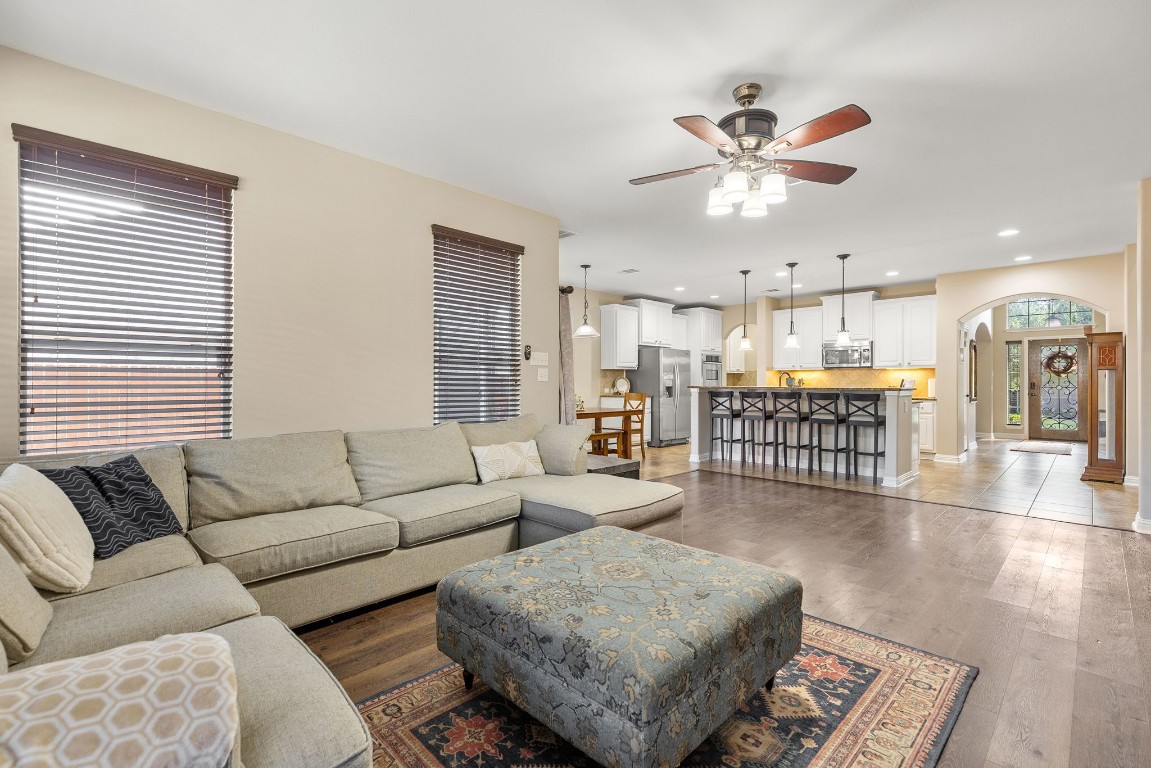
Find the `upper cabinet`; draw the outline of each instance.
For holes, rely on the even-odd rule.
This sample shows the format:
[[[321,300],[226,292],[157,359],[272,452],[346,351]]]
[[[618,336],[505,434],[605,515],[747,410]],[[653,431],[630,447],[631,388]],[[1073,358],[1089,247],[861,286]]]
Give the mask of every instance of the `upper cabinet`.
[[[740,349],[741,335],[738,330],[731,333],[727,340],[727,349],[724,358],[724,367],[727,372],[732,373],[744,373],[747,369],[746,352]]]
[[[618,369],[633,370],[638,368],[638,347],[640,311],[637,307],[618,304],[600,306],[601,328],[600,344],[602,369]]]
[[[639,312],[639,337],[638,341],[640,345],[668,347],[672,346],[672,329],[673,304],[644,299],[633,299],[623,302],[627,305],[635,307]]]
[[[853,341],[870,341],[873,337],[873,305],[876,293],[872,291],[849,293],[842,297],[838,295],[821,297],[823,311],[822,324],[822,340],[831,343],[836,342],[841,318],[841,306],[843,309],[842,314]]]
[[[790,310],[776,310],[773,314],[773,369],[778,370],[814,370],[822,368],[822,355],[824,310],[820,306],[794,310],[796,333],[799,340],[799,348],[788,349],[785,345],[790,326]],[[838,328],[838,308],[836,324]]]
[[[670,325],[669,344],[671,348],[679,350],[684,350],[688,349],[688,318],[684,316],[673,313],[670,318]]]
[[[687,322],[687,343],[685,348],[694,354],[703,353],[721,353],[723,349],[722,326],[722,311],[704,307],[692,307],[675,310],[675,315],[685,317]]]
[[[923,296],[905,299],[894,299],[875,302],[873,309],[874,327],[873,350],[873,368],[932,367],[936,366],[936,310],[937,302],[935,296]]]

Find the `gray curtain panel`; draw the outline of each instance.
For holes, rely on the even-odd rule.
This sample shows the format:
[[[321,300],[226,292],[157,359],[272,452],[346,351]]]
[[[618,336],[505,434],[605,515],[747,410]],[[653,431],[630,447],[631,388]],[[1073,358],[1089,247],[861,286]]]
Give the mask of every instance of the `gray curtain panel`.
[[[569,425],[575,424],[576,420],[575,389],[574,384],[574,356],[570,309],[569,294],[561,290],[559,305],[559,328],[560,358],[562,385],[561,390],[561,414],[563,423]]]

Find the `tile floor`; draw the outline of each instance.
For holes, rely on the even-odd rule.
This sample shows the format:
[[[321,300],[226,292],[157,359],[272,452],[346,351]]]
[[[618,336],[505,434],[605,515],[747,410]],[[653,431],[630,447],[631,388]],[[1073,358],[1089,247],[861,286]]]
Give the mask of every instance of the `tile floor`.
[[[1079,479],[1086,461],[1086,444],[1073,443],[1070,456],[1011,451],[1019,442],[1012,440],[981,440],[963,465],[921,461],[919,478],[898,489],[873,485],[870,476],[834,479],[829,471],[808,475],[805,469],[798,474],[733,462],[704,462],[699,469],[753,476],[984,510],[1058,521],[1130,530],[1137,511],[1138,488],[1099,482],[1084,482]]]

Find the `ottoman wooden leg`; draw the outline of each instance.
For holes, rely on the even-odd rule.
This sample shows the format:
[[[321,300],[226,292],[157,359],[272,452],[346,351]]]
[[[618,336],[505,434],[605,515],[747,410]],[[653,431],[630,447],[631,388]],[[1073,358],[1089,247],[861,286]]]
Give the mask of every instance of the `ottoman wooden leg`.
[[[766,685],[767,690],[770,691],[773,689],[775,682],[775,675],[773,675],[768,681]]]
[[[465,669],[463,672],[463,679],[466,690],[471,690],[473,686],[474,682],[474,675],[470,672]]]

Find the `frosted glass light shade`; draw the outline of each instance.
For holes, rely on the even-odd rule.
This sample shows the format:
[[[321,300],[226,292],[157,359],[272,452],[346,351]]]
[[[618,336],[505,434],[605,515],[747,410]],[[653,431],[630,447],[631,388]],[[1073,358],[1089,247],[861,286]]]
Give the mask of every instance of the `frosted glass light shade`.
[[[600,335],[598,331],[591,325],[585,321],[573,333],[573,338],[586,338],[599,337]]]
[[[846,330],[842,330],[837,333],[836,346],[843,347],[852,346],[852,341],[850,332]]]
[[[797,334],[793,333],[789,333],[786,337],[785,342],[785,348],[794,349],[798,349],[800,346],[799,340]]]
[[[776,204],[785,202],[787,198],[786,183],[786,177],[777,173],[769,173],[761,178],[760,183],[760,198],[767,204]]]
[[[752,344],[750,338],[745,335],[743,335],[740,340],[739,346],[739,350],[744,351],[750,351],[753,349]]]
[[[741,203],[748,199],[749,195],[749,178],[746,172],[738,171],[732,171],[724,175],[722,184],[723,194],[722,198],[724,202],[730,204]]]
[[[740,215],[743,217],[762,217],[767,215],[767,204],[763,199],[759,187],[751,189],[748,199],[743,202]]]
[[[733,210],[733,206],[723,200],[723,189],[719,187],[715,187],[710,190],[708,199],[707,214],[715,216],[731,214]]]

